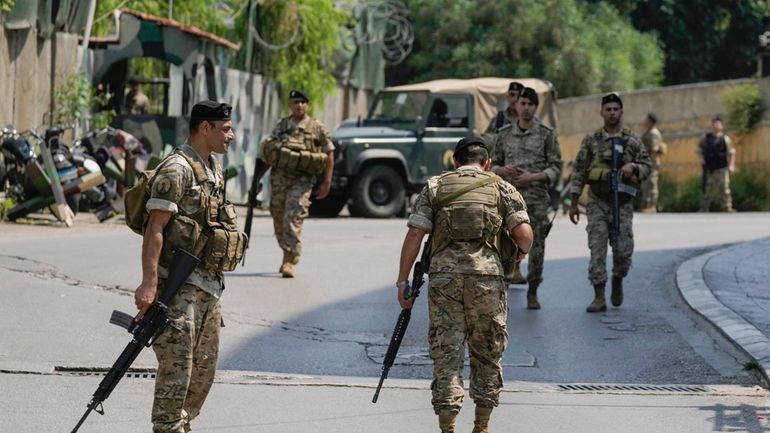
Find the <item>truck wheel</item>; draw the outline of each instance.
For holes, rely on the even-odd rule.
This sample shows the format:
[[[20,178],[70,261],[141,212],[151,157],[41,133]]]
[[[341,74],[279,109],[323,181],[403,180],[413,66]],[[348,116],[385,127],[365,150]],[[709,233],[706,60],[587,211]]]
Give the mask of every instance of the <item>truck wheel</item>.
[[[341,210],[347,203],[347,196],[343,195],[331,195],[322,200],[316,199],[312,200],[309,209],[310,216],[315,217],[330,218],[337,217]]]
[[[351,214],[355,214],[370,218],[389,218],[394,216],[404,207],[405,193],[404,184],[399,173],[391,167],[382,165],[375,165],[367,168],[360,174],[353,185]]]

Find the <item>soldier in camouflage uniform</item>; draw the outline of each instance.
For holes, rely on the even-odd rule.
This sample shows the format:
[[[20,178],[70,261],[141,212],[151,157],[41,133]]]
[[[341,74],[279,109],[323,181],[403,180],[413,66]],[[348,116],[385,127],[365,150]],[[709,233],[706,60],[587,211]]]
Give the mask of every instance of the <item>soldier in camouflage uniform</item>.
[[[486,141],[478,137],[467,137],[459,141],[454,152],[454,170],[431,178],[417,198],[408,222],[409,229],[402,248],[397,284],[399,302],[403,308],[411,308],[414,299],[404,300],[404,291],[408,286],[409,273],[420,249],[421,241],[426,233],[431,233],[432,256],[429,271],[429,335],[430,355],[434,363],[434,379],[432,385],[432,402],[442,433],[455,433],[455,417],[461,409],[464,396],[462,373],[466,342],[470,356],[471,376],[470,395],[476,404],[474,433],[488,433],[488,422],[493,408],[498,405],[502,382],[501,358],[507,343],[507,301],[500,254],[496,245],[502,230],[507,230],[518,247],[516,260],[521,260],[532,245],[532,232],[528,222],[525,202],[515,188],[487,170],[491,164]]]
[[[519,97],[520,93],[524,87],[520,82],[510,82],[506,97],[508,101],[508,107],[504,110],[499,110],[495,116],[491,119],[489,124],[484,133],[486,135],[491,139],[494,139],[494,135],[504,126],[514,123],[518,115],[516,108],[516,104]]]
[[[329,131],[321,122],[307,115],[308,97],[302,91],[292,90],[289,95],[290,101],[291,116],[281,119],[269,137],[262,144],[260,158],[272,167],[271,182],[270,212],[273,219],[275,236],[280,247],[283,251],[283,257],[279,272],[286,278],[294,277],[294,266],[298,263],[302,250],[301,233],[304,220],[308,215],[312,190],[321,175],[321,181],[315,193],[315,197],[320,200],[327,196],[330,189],[334,164],[333,154],[334,148]]]
[[[606,267],[608,241],[613,251],[612,286],[611,301],[616,308],[623,303],[623,292],[622,281],[630,269],[633,250],[633,196],[621,192],[619,220],[619,233],[617,237],[609,235],[612,229],[612,212],[608,178],[612,165],[612,155],[611,138],[620,137],[623,144],[623,149],[619,171],[623,183],[636,186],[647,177],[650,171],[651,161],[642,143],[629,129],[622,126],[623,103],[618,93],[611,93],[602,97],[600,113],[604,121],[604,127],[586,136],[583,140],[576,158],[571,183],[572,202],[569,212],[570,219],[576,225],[579,220],[578,200],[585,184],[589,185],[588,202],[586,206],[588,241],[590,251],[589,278],[594,287],[595,295],[594,299],[587,308],[587,312],[597,312],[606,311],[605,288],[608,277]]]
[[[492,160],[494,172],[515,186],[525,199],[531,226],[534,232],[534,241],[533,248],[529,253],[527,309],[541,309],[537,296],[537,290],[543,279],[544,253],[547,227],[549,223],[548,212],[550,205],[549,186],[558,181],[562,167],[561,152],[558,139],[552,128],[542,124],[535,117],[535,112],[539,104],[538,94],[531,88],[523,88],[516,105],[518,120],[500,129],[496,137]],[[507,279],[511,282],[517,283],[521,277],[517,268]]]
[[[730,178],[735,169],[735,149],[732,145],[730,137],[723,133],[724,127],[721,115],[716,115],[712,120],[712,131],[705,135],[696,149],[703,168],[703,185],[700,212],[709,212],[711,201],[712,190],[716,188],[719,194],[719,199],[724,210],[728,212],[734,212],[730,187]]]
[[[226,153],[228,145],[234,136],[230,114],[231,106],[210,101],[204,101],[194,105],[191,116],[189,141],[164,161],[149,182],[150,197],[146,204],[148,215],[142,250],[143,279],[135,294],[135,302],[142,315],[157,298],[168,272],[162,259],[172,241],[168,239],[176,221],[188,216],[200,224],[206,224],[205,217],[200,221],[202,203],[212,200],[224,200],[222,168],[212,153]],[[153,433],[184,433],[190,431],[190,421],[198,415],[213,383],[218,355],[221,314],[219,299],[224,288],[224,276],[218,269],[204,270],[205,257],[202,261],[168,306],[171,325],[154,341],[153,348],[159,364],[156,379],[152,417]],[[182,245],[186,250],[195,251],[198,246]]]
[[[652,164],[650,173],[643,185],[643,211],[647,213],[657,213],[657,203],[659,194],[658,189],[659,170],[662,156],[666,153],[667,145],[662,141],[662,136],[657,127],[658,119],[655,113],[651,112],[647,114],[644,123],[645,131],[641,138],[641,140],[650,157]]]

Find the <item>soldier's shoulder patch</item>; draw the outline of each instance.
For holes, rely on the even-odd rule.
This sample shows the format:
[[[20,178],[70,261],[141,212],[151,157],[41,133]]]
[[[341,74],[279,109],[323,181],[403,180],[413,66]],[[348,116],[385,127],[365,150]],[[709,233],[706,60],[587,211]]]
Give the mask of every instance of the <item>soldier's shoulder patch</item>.
[[[157,193],[164,196],[168,194],[171,190],[173,186],[170,178],[164,176],[158,179],[155,185],[155,189]]]

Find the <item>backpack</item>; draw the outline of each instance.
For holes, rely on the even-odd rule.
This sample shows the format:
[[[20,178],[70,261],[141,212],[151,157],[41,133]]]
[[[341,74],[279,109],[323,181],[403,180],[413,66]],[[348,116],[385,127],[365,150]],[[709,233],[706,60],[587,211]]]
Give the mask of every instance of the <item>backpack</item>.
[[[126,191],[124,195],[124,209],[126,225],[134,232],[144,237],[146,225],[148,218],[148,213],[146,209],[146,205],[151,196],[150,185],[151,181],[157,171],[161,169],[168,157],[152,170],[146,170],[139,174],[135,185]]]

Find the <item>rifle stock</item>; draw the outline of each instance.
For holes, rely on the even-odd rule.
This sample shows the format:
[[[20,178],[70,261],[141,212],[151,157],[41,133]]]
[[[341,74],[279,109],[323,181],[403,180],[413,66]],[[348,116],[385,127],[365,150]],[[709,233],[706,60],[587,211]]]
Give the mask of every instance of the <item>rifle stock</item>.
[[[168,277],[165,281],[162,293],[159,294],[158,299],[145,313],[141,319],[132,321],[128,327],[128,331],[133,337],[94,392],[91,400],[87,405],[87,409],[74,428],[71,433],[76,433],[89,415],[94,409],[98,414],[104,415],[103,403],[121,380],[144,347],[150,347],[157,337],[161,335],[169,323],[167,312],[167,305],[173,298],[201,260],[186,251],[179,248],[175,250]],[[125,313],[113,312],[111,322],[124,326]]]
[[[388,376],[389,370],[393,365],[410,320],[411,316],[411,308],[407,309],[403,309],[399,315],[387,350],[383,362],[382,373],[379,382],[371,403],[376,403],[384,381]],[[404,295],[405,299],[417,298],[421,287],[424,283],[424,278],[429,268],[431,249],[431,236],[424,243],[421,258],[414,266],[411,286],[405,290]]]

